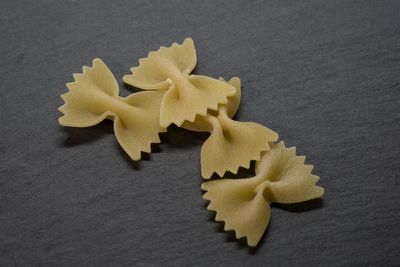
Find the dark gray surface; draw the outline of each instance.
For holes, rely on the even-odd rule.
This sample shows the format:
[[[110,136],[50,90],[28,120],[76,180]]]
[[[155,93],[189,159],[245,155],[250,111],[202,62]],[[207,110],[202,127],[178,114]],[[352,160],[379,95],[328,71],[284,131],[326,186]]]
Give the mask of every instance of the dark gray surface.
[[[42,1],[1,1],[0,6],[1,165],[0,171],[0,266],[130,266],[187,265],[206,266],[273,266],[400,265],[400,189],[399,185],[400,83],[400,1],[229,1],[214,3],[210,1]],[[256,121],[276,130],[289,146],[297,146],[299,154],[305,154],[315,167],[314,173],[321,176],[320,184],[327,190],[324,200],[291,207],[274,207],[268,231],[257,250],[251,250],[222,230],[222,224],[213,222],[213,213],[206,210],[200,187],[199,156],[201,145],[207,136],[172,128],[154,154],[139,163],[132,163],[118,145],[112,133],[112,125],[109,121],[88,129],[64,129],[58,125],[60,94],[66,92],[65,83],[72,80],[72,73],[78,72],[95,57],[101,57],[115,74],[121,85],[121,93],[126,96],[131,90],[122,86],[122,77],[150,50],[182,40],[189,35],[195,40],[198,53],[197,73],[218,77],[241,76],[243,84],[243,98],[238,120]]]

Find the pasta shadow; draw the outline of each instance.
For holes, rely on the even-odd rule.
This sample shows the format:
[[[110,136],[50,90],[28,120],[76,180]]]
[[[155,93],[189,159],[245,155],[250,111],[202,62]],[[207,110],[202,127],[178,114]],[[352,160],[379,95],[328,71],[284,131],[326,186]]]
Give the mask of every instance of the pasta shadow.
[[[261,246],[268,241],[265,240],[268,238],[269,233],[268,228],[265,232],[261,238],[260,241],[257,246],[253,247],[248,246],[247,243],[245,236],[237,240],[236,236],[235,231],[231,230],[230,231],[226,231],[224,230],[225,224],[225,222],[221,221],[215,221],[216,212],[212,211],[209,212],[211,212],[207,217],[207,221],[212,223],[215,225],[214,230],[215,228],[215,232],[220,233],[225,235],[224,242],[227,243],[232,243],[236,248],[237,249],[247,249],[247,251],[249,255],[256,255]],[[206,208],[210,202],[206,201],[208,202],[203,205]]]
[[[62,146],[67,147],[71,147],[83,144],[88,143],[94,142],[102,138],[107,135],[114,135],[113,125],[112,121],[105,120],[94,127],[83,128],[61,127],[59,128],[64,132],[69,135],[66,140],[62,142]]]
[[[167,132],[160,135],[161,140],[163,144],[170,147],[185,148],[196,146],[201,146],[205,141],[209,135],[209,133],[194,132],[186,130],[185,130],[174,125],[170,126],[169,125]]]
[[[318,209],[323,207],[323,200],[320,198],[316,199],[315,199],[303,202],[291,204],[286,204],[274,203],[270,206],[279,208],[289,212],[297,212],[295,213],[310,211],[308,210]]]

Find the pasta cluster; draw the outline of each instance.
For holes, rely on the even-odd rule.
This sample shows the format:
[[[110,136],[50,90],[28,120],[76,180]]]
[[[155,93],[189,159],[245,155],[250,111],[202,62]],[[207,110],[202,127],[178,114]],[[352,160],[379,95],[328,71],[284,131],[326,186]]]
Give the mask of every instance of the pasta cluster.
[[[208,209],[216,212],[216,221],[225,221],[225,230],[235,230],[237,238],[246,237],[248,246],[256,246],[268,226],[271,203],[295,203],[321,197],[324,193],[323,189],[315,184],[320,177],[311,174],[312,166],[304,164],[304,157],[295,156],[295,148],[286,148],[283,142],[277,143],[279,134],[255,122],[240,122],[232,119],[239,107],[241,96],[240,78],[234,77],[227,81],[222,78],[216,79],[206,76],[191,74],[197,63],[197,58],[193,40],[187,37],[182,44],[175,43],[169,47],[162,47],[157,51],[150,52],[146,58],[139,59],[139,65],[131,69],[131,74],[122,77],[125,83],[144,90],[124,98],[119,96],[119,88],[115,77],[102,60],[95,58],[91,67],[84,66],[81,74],[74,74],[75,81],[67,84],[68,92],[62,95],[65,104],[58,109],[64,114],[58,119],[61,125],[71,127],[88,127],[96,125],[105,119],[113,120],[116,139],[132,160],[140,160],[142,152],[151,153],[151,144],[160,142],[159,133],[165,132],[171,124],[193,131],[211,133],[201,148],[201,174],[204,179],[209,179],[214,173],[221,177],[228,171],[235,175],[240,167],[249,168],[251,161],[256,161],[256,177],[239,179],[216,179],[202,184],[202,189],[206,192],[203,197],[210,202]]]

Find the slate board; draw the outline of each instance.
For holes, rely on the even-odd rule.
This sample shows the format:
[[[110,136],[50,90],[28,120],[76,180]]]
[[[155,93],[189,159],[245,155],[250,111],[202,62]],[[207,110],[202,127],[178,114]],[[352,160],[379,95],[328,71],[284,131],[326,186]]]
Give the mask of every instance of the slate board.
[[[400,265],[399,147],[400,121],[400,1],[70,1],[39,1],[1,1],[0,8],[1,163],[0,168],[0,266],[313,266]],[[122,84],[122,76],[151,50],[189,37],[195,39],[198,55],[196,73],[217,77],[241,76],[243,86],[242,104],[237,119],[261,123],[278,132],[288,146],[296,146],[299,154],[307,155],[307,162],[315,165],[314,173],[321,176],[320,185],[327,189],[323,200],[291,206],[276,206],[266,235],[257,249],[250,249],[234,239],[233,233],[223,233],[223,225],[213,221],[214,214],[206,210],[207,202],[202,199],[199,165],[201,146],[208,134],[198,134],[171,127],[154,153],[137,163],[131,162],[115,141],[110,121],[88,129],[64,129],[57,124],[58,107],[63,103],[59,95],[67,91],[64,83],[72,81],[72,74],[99,56],[107,63],[118,79],[123,96],[133,91]]]

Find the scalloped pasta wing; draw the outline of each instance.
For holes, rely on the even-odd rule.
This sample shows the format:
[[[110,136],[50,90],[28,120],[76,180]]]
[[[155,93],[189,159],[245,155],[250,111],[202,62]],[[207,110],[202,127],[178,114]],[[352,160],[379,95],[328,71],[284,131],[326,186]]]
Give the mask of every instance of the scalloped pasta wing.
[[[182,87],[178,87],[173,83],[168,91],[166,92],[161,104],[160,111],[160,124],[164,127],[168,127],[172,122],[178,126],[181,126],[185,121],[194,122],[196,115],[206,116],[207,112],[207,109],[216,110],[218,109],[218,104],[225,104],[228,102],[227,95],[233,95],[235,92],[234,88],[230,85],[209,77],[196,75],[192,75],[189,77],[190,83],[183,90]]]
[[[202,189],[207,191],[202,198],[210,200],[210,204],[208,205],[207,209],[217,212],[215,220],[225,222],[224,231],[234,230],[237,239],[246,237],[249,246],[256,246],[262,236],[268,225],[270,217],[270,208],[268,204],[261,194],[255,194],[254,190],[256,186],[254,179],[223,179],[207,182],[202,184]]]
[[[239,108],[240,103],[241,99],[241,82],[239,77],[232,77],[228,82],[220,76],[219,80],[229,84],[235,88],[235,95],[228,98],[228,103],[221,106],[226,106],[228,116],[232,118],[236,113]],[[194,122],[185,121],[182,125],[182,128],[192,131],[201,132],[209,132],[213,129],[210,125],[205,116],[197,115]]]
[[[270,150],[268,143],[278,141],[278,134],[264,126],[253,122],[239,122],[231,119],[226,115],[226,110],[221,109],[218,117],[209,117],[210,121],[213,127],[210,137],[205,142],[202,147],[201,154],[201,170],[203,178],[210,178],[214,172],[221,176],[227,171],[237,174],[239,167],[249,168],[251,160],[258,161],[261,156],[261,152]]]
[[[241,99],[241,81],[239,77],[232,77],[229,81],[225,81],[223,78],[219,78],[219,80],[226,82],[233,86],[236,89],[235,94],[235,95],[228,98],[228,102],[226,106],[227,108],[227,115],[231,118],[233,118],[237,112],[239,108]]]
[[[268,197],[270,201],[285,204],[301,202],[320,197],[324,194],[323,188],[316,185],[320,177],[312,174],[313,166],[311,165],[305,165],[305,156],[296,156],[296,147],[285,148],[284,142],[280,142],[277,144],[271,145],[271,153],[266,153],[261,161],[256,164],[256,174],[266,177],[271,182],[268,186],[271,192]]]
[[[99,107],[99,103],[102,96],[106,97],[109,96],[114,97],[118,95],[119,91],[118,85],[113,75],[101,59],[97,58],[93,60],[93,67],[84,66],[82,74],[73,74],[75,81],[76,82],[66,83],[69,92],[62,95],[61,96],[65,103],[59,109],[64,115],[59,118],[59,123],[64,126],[75,127],[88,127],[98,124],[108,116],[113,114]],[[99,97],[91,97],[94,95]]]
[[[133,160],[139,160],[141,157],[141,152],[151,153],[151,143],[160,143],[159,133],[167,130],[159,126],[159,108],[163,94],[163,92],[153,91],[155,92],[141,92],[133,94],[122,100],[130,106],[134,106],[138,109],[136,114],[131,112],[121,112],[118,117],[116,115],[114,122],[114,130],[116,138],[121,146]]]
[[[146,58],[139,59],[139,66],[131,68],[131,75],[125,75],[123,79],[125,83],[129,84],[138,88],[151,90],[158,89],[166,89],[170,86],[167,81],[170,77],[164,68],[175,67],[180,72],[189,75],[193,70],[197,63],[196,52],[192,38],[186,38],[182,44],[174,43],[169,47],[160,47],[160,49],[156,51],[151,51]]]

